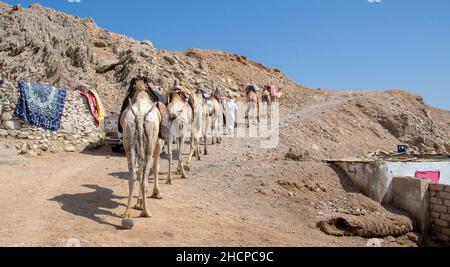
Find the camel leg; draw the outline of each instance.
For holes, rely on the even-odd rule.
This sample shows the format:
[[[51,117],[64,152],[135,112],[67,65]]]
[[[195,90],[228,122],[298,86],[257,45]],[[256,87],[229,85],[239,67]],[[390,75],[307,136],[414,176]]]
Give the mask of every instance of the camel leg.
[[[250,128],[250,109],[248,104],[246,112],[247,116],[245,117],[247,117],[246,120],[247,124],[247,128]]]
[[[185,143],[183,142],[184,138],[177,138],[177,143],[176,141],[177,147],[177,149],[179,160],[178,163],[177,174],[181,174],[182,172],[182,160],[181,162],[180,158],[182,158],[182,152],[183,150],[181,144]]]
[[[212,130],[212,141],[211,145],[215,145],[218,140],[217,127],[216,128],[215,123],[213,123]]]
[[[204,139],[204,155],[209,155],[207,147],[207,137],[205,134]]]
[[[200,147],[200,138],[196,138],[196,147],[195,145],[196,149],[197,160],[200,161],[202,160],[201,156]]]
[[[142,196],[140,188],[138,191],[138,196],[136,205],[134,207],[135,210],[139,210],[142,211]],[[137,180],[139,186],[141,183],[141,181],[139,180]]]
[[[125,145],[126,151],[130,151],[129,152],[130,157],[128,158],[128,162],[130,174],[129,181],[129,195],[128,199],[127,208],[124,214],[124,218],[128,219],[131,218],[131,204],[133,197],[137,174],[135,170],[136,170],[136,156],[135,151],[130,150],[128,145]]]
[[[150,173],[151,167],[150,162],[151,164],[151,156],[152,155],[148,154],[144,157],[146,157],[144,161],[145,162],[144,166],[140,166],[139,169],[138,175],[140,178],[140,192],[142,196],[142,211],[140,215],[140,217],[147,218],[151,217],[151,215],[148,209],[147,202],[148,179],[148,174]]]
[[[216,137],[215,132],[215,128],[212,128],[212,143],[211,144],[212,146],[215,145],[215,135]]]
[[[189,168],[191,166],[192,158],[196,150],[195,145],[195,138],[193,137],[191,137],[190,151],[188,159],[188,164]]]
[[[153,170],[155,178],[154,185],[153,193],[151,197],[152,198],[158,199],[162,199],[163,197],[160,192],[159,185],[159,156],[161,152],[161,144],[158,142],[155,149],[154,155],[153,166]]]
[[[184,179],[188,178],[188,174],[187,176],[186,171],[183,165],[183,157],[184,139],[180,138],[179,155],[179,167],[181,171],[181,178]]]
[[[169,165],[168,170],[169,174],[168,175],[168,179],[167,184],[171,185],[173,184],[171,168],[172,164],[172,153],[171,144],[171,140],[170,140],[167,145],[168,149],[168,157]]]

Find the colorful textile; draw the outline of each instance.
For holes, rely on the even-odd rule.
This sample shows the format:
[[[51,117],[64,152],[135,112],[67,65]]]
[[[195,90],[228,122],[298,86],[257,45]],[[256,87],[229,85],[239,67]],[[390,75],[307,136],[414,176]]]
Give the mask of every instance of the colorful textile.
[[[60,129],[62,115],[64,110],[65,100],[67,94],[66,90],[56,88],[44,85],[22,82],[19,83],[20,96],[16,107],[15,114],[18,118],[29,124],[42,128],[55,131]]]
[[[98,110],[98,119],[101,123],[103,121],[106,114],[105,110],[102,103],[101,99],[98,94],[95,90],[90,90],[91,94],[94,96],[96,104],[97,112]]]
[[[97,126],[99,126],[103,120],[105,115],[103,107],[101,103],[100,97],[98,95],[94,90],[90,90],[84,91],[79,90],[78,93],[85,96],[88,101],[91,113],[94,118],[96,122]]]
[[[427,179],[431,181],[432,183],[437,184],[439,183],[440,179],[440,174],[442,174],[438,171],[418,171],[417,173],[416,171],[415,177],[419,179]]]
[[[271,87],[270,85],[270,92],[272,97],[274,97],[278,96],[278,89],[277,87],[272,85]]]

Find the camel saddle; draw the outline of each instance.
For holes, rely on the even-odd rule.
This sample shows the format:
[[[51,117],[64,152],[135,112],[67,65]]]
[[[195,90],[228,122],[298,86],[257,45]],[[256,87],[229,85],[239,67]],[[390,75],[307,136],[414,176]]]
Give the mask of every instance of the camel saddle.
[[[195,100],[193,96],[192,97],[193,92],[191,88],[190,87],[186,85],[181,85],[183,86],[178,86],[172,89],[168,92],[167,103],[166,102],[167,106],[171,101],[173,95],[176,94],[186,103],[187,102],[191,108],[194,119],[195,111]]]
[[[159,138],[163,139],[165,142],[169,142],[170,133],[169,116],[166,105],[164,103],[164,98],[158,91],[152,83],[148,83],[150,89],[148,93],[151,99],[156,102],[156,106],[161,114],[161,118],[159,134]],[[123,113],[129,105],[129,101],[134,95],[135,91],[131,91],[124,100],[122,106],[119,118],[121,117]],[[118,129],[120,133],[124,133],[121,124],[119,123]]]
[[[246,89],[246,92],[247,94],[251,92],[257,93],[258,91],[258,90],[257,86],[252,84],[253,85],[249,85]]]

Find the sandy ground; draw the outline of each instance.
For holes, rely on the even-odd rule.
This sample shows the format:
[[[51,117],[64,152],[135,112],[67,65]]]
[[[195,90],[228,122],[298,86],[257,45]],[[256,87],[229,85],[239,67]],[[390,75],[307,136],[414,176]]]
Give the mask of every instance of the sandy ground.
[[[165,185],[167,161],[161,160],[162,186],[163,200],[149,199],[152,218],[146,219],[138,218],[139,212],[134,210],[135,226],[131,231],[118,229],[125,206],[128,187],[127,179],[128,173],[125,156],[109,154],[107,148],[88,154],[65,154],[47,155],[34,159],[25,166],[0,166],[0,246],[64,246],[69,238],[81,239],[82,246],[365,246],[367,240],[355,237],[339,238],[328,236],[317,229],[315,221],[317,212],[313,206],[304,205],[293,197],[285,196],[276,184],[282,167],[292,170],[294,163],[269,160],[269,151],[260,154],[253,140],[227,139],[224,144],[210,147],[211,156],[204,157],[203,161],[194,163],[189,180],[176,179],[174,185]],[[255,159],[242,160],[244,154],[260,155]]]

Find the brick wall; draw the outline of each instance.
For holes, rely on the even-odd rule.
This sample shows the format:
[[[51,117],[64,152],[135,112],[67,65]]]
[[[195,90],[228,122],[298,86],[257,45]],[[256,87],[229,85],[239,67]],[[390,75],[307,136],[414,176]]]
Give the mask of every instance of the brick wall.
[[[450,186],[440,185],[430,185],[430,205],[431,213],[430,212],[431,219],[430,221],[431,225],[431,233],[436,237],[442,241],[449,242],[450,240]]]

